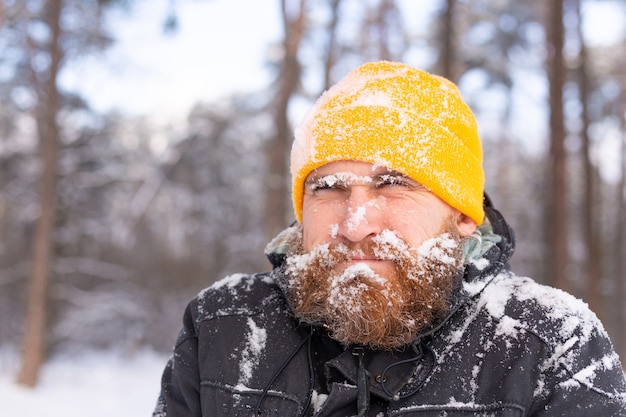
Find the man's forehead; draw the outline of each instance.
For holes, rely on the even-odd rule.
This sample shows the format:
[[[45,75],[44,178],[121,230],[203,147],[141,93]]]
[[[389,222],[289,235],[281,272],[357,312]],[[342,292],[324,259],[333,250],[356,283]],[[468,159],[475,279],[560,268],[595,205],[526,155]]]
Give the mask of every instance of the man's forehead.
[[[328,175],[338,175],[347,176],[351,174],[361,176],[369,176],[373,177],[381,175],[391,175],[404,176],[406,175],[388,167],[387,166],[358,161],[335,161],[322,166],[312,171],[307,178],[317,178]]]

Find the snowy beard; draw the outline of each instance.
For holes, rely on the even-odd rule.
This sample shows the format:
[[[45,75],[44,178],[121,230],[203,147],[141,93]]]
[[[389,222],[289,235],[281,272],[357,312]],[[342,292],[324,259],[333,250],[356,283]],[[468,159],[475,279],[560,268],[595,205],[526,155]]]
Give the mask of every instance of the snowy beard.
[[[341,243],[331,248],[328,244],[317,246],[307,254],[303,250],[301,228],[296,234],[286,261],[286,272],[289,283],[288,294],[295,316],[304,322],[324,324],[329,330],[331,336],[345,346],[356,344],[382,350],[395,350],[412,343],[420,333],[432,326],[437,318],[444,316],[449,312],[451,294],[459,281],[462,264],[461,238],[455,223],[450,220],[444,226],[440,235],[426,241],[415,250],[390,231],[386,230],[365,244],[359,244],[358,252],[394,262],[394,277],[381,277],[364,263],[357,263],[340,272],[334,271],[337,265],[350,259],[350,255],[353,251],[348,243]]]

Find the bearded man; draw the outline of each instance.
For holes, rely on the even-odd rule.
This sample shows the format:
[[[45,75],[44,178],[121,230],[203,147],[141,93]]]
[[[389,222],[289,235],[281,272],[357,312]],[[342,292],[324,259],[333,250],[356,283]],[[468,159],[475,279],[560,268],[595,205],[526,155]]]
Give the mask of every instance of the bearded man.
[[[155,417],[274,416],[346,417],[351,416],[626,416],[626,384],[621,364],[601,323],[584,303],[563,292],[514,275],[506,265],[514,250],[513,232],[484,195],[482,151],[474,116],[455,86],[447,80],[400,63],[374,62],[357,68],[320,97],[296,133],[291,155],[292,193],[296,222],[267,245],[266,254],[274,266],[272,272],[226,277],[198,295],[188,306],[175,351],[164,371]]]

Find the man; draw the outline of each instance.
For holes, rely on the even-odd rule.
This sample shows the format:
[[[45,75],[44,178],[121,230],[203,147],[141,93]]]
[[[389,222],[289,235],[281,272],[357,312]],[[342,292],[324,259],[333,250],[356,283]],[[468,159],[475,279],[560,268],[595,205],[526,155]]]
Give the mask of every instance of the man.
[[[513,232],[483,194],[482,152],[474,117],[453,83],[400,63],[376,62],[357,68],[319,99],[296,134],[291,157],[293,203],[297,222],[270,243],[265,251],[275,268],[269,273],[229,276],[198,295],[185,311],[184,326],[162,379],[162,389],[154,416],[310,416],[327,417],[366,416],[626,416],[626,385],[621,364],[600,322],[585,304],[566,294],[510,273],[506,264],[514,249]]]

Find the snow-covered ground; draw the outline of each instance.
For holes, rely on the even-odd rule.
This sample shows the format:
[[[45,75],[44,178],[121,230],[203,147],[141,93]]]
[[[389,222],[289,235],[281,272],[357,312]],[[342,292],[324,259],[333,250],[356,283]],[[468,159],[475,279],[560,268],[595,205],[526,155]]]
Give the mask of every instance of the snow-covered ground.
[[[1,354],[0,359],[0,400],[3,405],[0,414],[4,417],[112,417],[133,417],[150,416],[158,394],[161,372],[168,357],[150,352],[142,352],[129,356],[112,353],[89,353],[53,359],[46,364],[42,371],[39,385],[34,389],[23,388],[14,383],[16,368],[16,355]]]

